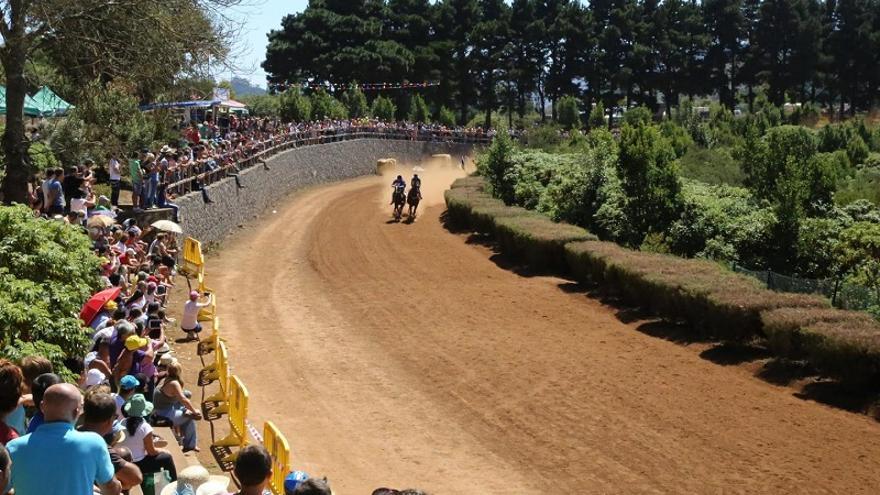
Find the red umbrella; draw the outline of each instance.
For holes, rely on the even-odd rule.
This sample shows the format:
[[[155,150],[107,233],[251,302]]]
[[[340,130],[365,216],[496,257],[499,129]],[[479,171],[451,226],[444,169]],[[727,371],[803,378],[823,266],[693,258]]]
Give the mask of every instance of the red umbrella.
[[[93,295],[83,307],[80,314],[80,318],[86,326],[90,325],[94,319],[103,308],[106,303],[117,298],[121,292],[121,288],[117,287],[113,287],[99,292]]]

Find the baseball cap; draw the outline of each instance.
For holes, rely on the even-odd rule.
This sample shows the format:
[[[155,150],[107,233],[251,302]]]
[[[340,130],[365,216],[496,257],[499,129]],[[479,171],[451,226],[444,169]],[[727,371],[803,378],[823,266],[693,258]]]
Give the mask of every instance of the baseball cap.
[[[130,335],[125,341],[125,346],[127,350],[133,351],[141,348],[149,344],[149,340],[147,338],[141,337],[137,335]]]
[[[125,375],[120,381],[120,388],[124,390],[131,390],[137,388],[140,384],[136,377],[132,375]]]
[[[284,484],[284,489],[286,493],[292,493],[299,485],[301,483],[309,478],[308,474],[302,471],[295,471],[288,474],[285,479]]]

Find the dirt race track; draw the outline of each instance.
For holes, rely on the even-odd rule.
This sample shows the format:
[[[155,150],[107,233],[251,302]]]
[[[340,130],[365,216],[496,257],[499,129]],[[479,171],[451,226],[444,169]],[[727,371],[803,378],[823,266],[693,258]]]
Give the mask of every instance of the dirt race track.
[[[308,190],[291,198],[259,224],[233,237],[208,264],[208,281],[219,294],[223,332],[229,343],[232,367],[250,389],[252,422],[275,421],[292,443],[294,468],[328,477],[338,495],[367,494],[379,486],[418,487],[435,494],[730,493],[877,493],[880,489],[880,425],[870,418],[794,397],[792,389],[764,383],[743,366],[722,366],[700,357],[700,345],[680,345],[639,330],[640,322],[623,323],[614,309],[586,296],[566,280],[543,276],[522,276],[502,267],[490,249],[442,227],[439,188],[428,195],[432,203],[413,225],[388,223],[390,189],[383,179],[371,177]]]

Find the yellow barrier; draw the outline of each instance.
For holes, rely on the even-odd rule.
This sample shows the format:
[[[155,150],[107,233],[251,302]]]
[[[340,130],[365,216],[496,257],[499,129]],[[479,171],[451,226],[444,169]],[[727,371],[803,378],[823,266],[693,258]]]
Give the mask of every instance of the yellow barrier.
[[[201,248],[201,243],[191,237],[187,237],[184,241],[183,250],[183,262],[179,269],[180,272],[186,275],[195,275],[203,271],[204,265],[204,260]]]
[[[247,438],[248,434],[246,423],[248,411],[249,393],[238,377],[234,375],[229,379],[229,384],[228,397],[230,433],[224,438],[214,443],[214,447],[235,447],[240,448],[248,444]],[[222,459],[223,462],[234,462],[237,457],[237,452],[234,452]]]
[[[213,321],[216,315],[217,298],[217,294],[211,294],[211,301],[209,305],[204,307],[200,309],[197,317],[198,321]]]
[[[203,344],[204,353],[212,352],[216,350],[220,341],[226,341],[219,335],[220,319],[217,315],[213,319],[211,335],[208,338]]]
[[[215,358],[214,368],[206,376],[207,379],[218,382],[219,388],[216,393],[204,399],[205,402],[213,402],[218,404],[208,412],[218,415],[229,413],[229,399],[228,395],[229,385],[228,351],[224,342],[220,342]]]
[[[272,459],[272,478],[271,476],[269,487],[273,495],[285,495],[284,482],[287,475],[290,471],[290,448],[286,439],[277,427],[270,420],[264,424],[263,440],[263,444],[270,454]]]
[[[205,275],[203,270],[197,274],[198,290],[201,293],[213,293],[214,291],[205,284]]]

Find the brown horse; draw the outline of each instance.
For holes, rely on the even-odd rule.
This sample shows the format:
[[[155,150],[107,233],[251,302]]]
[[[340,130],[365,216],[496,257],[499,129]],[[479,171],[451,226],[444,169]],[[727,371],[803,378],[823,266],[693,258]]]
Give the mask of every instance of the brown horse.
[[[416,216],[416,213],[419,203],[422,198],[419,186],[413,186],[410,190],[407,196],[407,203],[409,206],[409,210],[408,217],[413,220]]]
[[[403,208],[406,201],[406,195],[403,188],[395,188],[395,190],[392,198],[394,207],[393,214],[395,220],[399,221],[401,218],[403,212]]]

